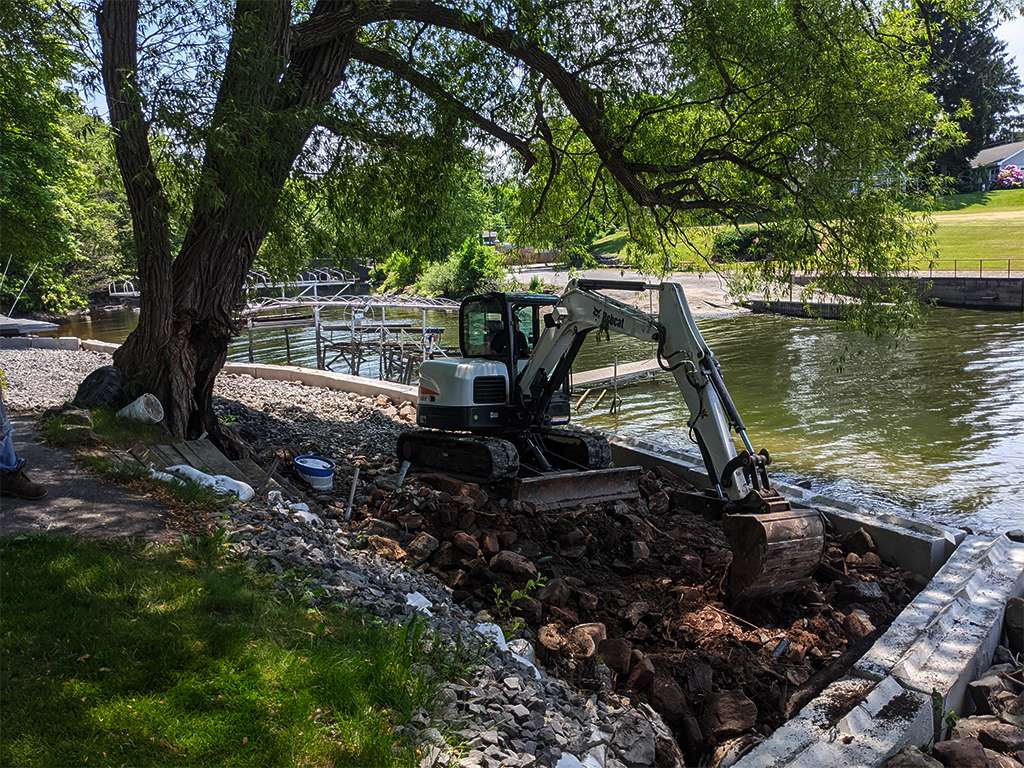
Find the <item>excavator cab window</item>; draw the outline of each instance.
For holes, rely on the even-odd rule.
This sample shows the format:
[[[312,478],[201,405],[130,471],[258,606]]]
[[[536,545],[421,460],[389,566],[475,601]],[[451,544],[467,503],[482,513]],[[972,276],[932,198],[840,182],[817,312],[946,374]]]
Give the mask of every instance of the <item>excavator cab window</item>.
[[[495,297],[474,297],[463,302],[460,315],[461,335],[461,350],[464,357],[505,357],[503,350],[507,350],[508,331],[506,317],[507,308],[504,302]]]

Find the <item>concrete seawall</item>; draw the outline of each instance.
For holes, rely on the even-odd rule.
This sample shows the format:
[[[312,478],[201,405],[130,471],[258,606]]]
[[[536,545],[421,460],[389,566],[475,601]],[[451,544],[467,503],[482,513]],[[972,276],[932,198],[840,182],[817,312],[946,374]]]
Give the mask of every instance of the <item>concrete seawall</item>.
[[[1024,311],[1024,278],[1010,277],[939,277],[915,276],[894,278],[898,282],[912,288],[922,300],[931,301],[943,307]],[[853,278],[867,286],[877,282],[876,278],[868,277]],[[796,277],[797,284],[805,285],[814,278],[807,276]]]

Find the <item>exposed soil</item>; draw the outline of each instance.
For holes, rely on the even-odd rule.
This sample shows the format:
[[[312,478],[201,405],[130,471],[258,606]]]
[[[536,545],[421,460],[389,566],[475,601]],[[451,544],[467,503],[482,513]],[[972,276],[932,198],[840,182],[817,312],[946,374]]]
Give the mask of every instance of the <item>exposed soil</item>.
[[[786,720],[787,704],[822,680],[821,688],[844,671],[830,667],[850,664],[846,648],[883,630],[918,590],[909,573],[882,563],[863,531],[842,541],[829,537],[822,565],[804,590],[742,606],[728,606],[724,587],[731,558],[719,523],[671,504],[671,491],[690,489],[673,475],[648,472],[641,478],[642,500],[538,513],[520,502],[491,497],[480,487],[441,474],[410,478],[398,492],[379,487],[353,517],[354,528],[365,533],[369,547],[434,573],[452,588],[456,599],[475,608],[487,609],[508,626],[525,624],[523,634],[535,643],[541,661],[580,688],[645,699],[667,719],[689,759],[709,756],[716,747],[740,735],[767,735]],[[530,590],[528,581],[542,575],[546,586]]]

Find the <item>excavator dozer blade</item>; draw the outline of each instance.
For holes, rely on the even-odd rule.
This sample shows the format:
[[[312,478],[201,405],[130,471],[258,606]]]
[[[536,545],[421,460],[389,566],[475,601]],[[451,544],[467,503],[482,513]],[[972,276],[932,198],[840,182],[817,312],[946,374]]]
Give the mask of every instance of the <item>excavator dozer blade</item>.
[[[722,524],[733,555],[729,576],[729,598],[733,602],[792,591],[806,585],[820,562],[824,548],[825,527],[820,513],[815,509],[802,508],[768,513],[746,513],[728,514],[723,517]]]
[[[639,497],[639,477],[642,470],[639,466],[591,470],[553,472],[514,481],[512,497],[530,504],[540,511],[580,505],[620,500],[631,500]]]

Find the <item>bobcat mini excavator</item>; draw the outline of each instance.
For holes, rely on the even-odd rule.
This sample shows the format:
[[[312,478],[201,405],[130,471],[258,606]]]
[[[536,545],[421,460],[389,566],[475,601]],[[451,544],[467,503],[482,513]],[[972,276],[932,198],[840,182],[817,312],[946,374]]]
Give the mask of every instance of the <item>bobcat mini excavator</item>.
[[[816,509],[794,509],[771,485],[766,469],[771,460],[767,451],[755,452],[743,422],[725,386],[718,361],[701,336],[679,283],[661,283],[657,318],[604,294],[601,290],[646,290],[644,282],[577,278],[569,283],[563,294],[491,293],[465,298],[460,307],[460,357],[425,360],[420,369],[417,414],[418,429],[403,433],[398,440],[398,459],[407,466],[444,471],[503,488],[506,493],[541,509],[639,497],[639,467],[611,467],[611,447],[603,435],[565,428],[570,419],[569,377],[572,364],[589,332],[619,333],[656,344],[659,365],[674,376],[691,416],[686,425],[701,454],[710,482],[703,507],[718,510],[733,553],[729,584],[733,600],[788,591],[802,585],[818,565],[824,545],[824,526]],[[732,431],[738,435],[742,447],[734,445]]]

